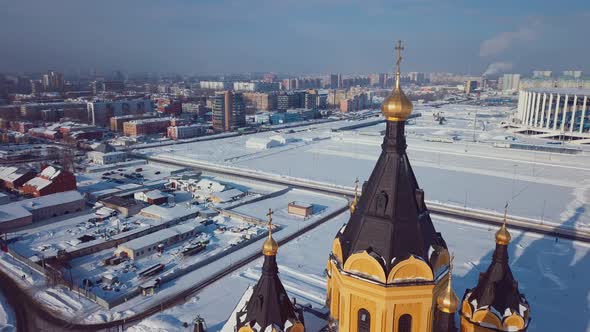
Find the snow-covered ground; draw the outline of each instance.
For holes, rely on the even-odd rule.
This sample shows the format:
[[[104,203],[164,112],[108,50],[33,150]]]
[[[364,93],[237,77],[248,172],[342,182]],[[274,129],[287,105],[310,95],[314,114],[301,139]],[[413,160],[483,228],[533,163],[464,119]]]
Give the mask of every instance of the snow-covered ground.
[[[0,331],[5,332],[9,332],[16,331],[15,324],[16,324],[14,312],[8,303],[6,298],[2,292],[0,292]]]
[[[553,239],[511,230],[513,240],[510,245],[510,265],[521,290],[531,304],[532,318],[530,331],[562,331],[566,321],[568,331],[590,331],[590,287],[585,276],[590,272],[590,246],[573,241],[561,240],[557,242]],[[325,299],[325,281],[324,272],[333,237],[349,216],[345,213],[279,249],[278,260],[281,279],[290,296],[297,298],[298,303],[309,303],[317,308],[322,306]],[[186,331],[181,325],[185,322],[190,323],[199,315],[205,319],[210,331],[219,331],[248,287],[255,284],[260,274],[262,258],[213,284],[183,304],[153,316],[129,330],[137,332],[154,331],[155,327],[165,326],[166,331]],[[457,220],[437,217],[434,221],[436,229],[441,232],[455,257],[453,286],[460,299],[467,287],[471,288],[476,285],[479,273],[485,271],[490,264],[495,244],[494,235],[496,229],[463,222]]]
[[[519,143],[547,144],[546,140],[519,136],[514,138],[512,133],[500,127],[500,123],[507,120],[511,108],[498,106],[490,107],[467,105],[447,105],[437,108],[418,105],[415,112],[422,112],[422,117],[414,119],[406,127],[408,139],[408,154],[420,184],[425,190],[427,199],[461,206],[498,211],[502,211],[506,201],[510,201],[510,214],[560,223],[565,220],[572,227],[590,227],[590,179],[590,153],[586,151],[576,155],[529,151],[494,147],[493,143],[510,143],[515,139]],[[347,186],[352,186],[355,176],[363,181],[368,178],[380,153],[381,133],[386,128],[384,123],[348,131],[335,132],[331,130],[362,121],[341,121],[299,128],[295,131],[269,132],[223,139],[212,144],[208,142],[184,144],[140,151],[149,155],[164,157],[171,160],[195,160]],[[279,135],[295,140],[282,146],[263,150],[250,149],[246,147],[246,141],[252,137],[269,137],[274,135]],[[442,112],[447,120],[442,126],[432,116],[437,112]],[[450,139],[453,143],[433,142],[432,138]],[[478,120],[474,128],[473,122],[476,112]]]

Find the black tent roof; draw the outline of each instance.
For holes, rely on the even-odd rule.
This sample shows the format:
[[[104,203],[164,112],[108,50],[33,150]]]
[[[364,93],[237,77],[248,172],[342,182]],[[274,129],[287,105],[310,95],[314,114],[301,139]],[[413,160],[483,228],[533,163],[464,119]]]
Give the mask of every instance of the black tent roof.
[[[490,306],[502,314],[507,309],[511,309],[512,312],[520,313],[520,304],[528,308],[528,304],[525,298],[519,293],[518,286],[518,282],[515,280],[509,267],[508,246],[501,244],[496,244],[496,246],[491,263],[486,272],[480,273],[478,283],[476,287],[472,289],[468,299],[470,303],[475,299],[477,302],[477,307]]]
[[[338,235],[341,243],[344,261],[352,254],[366,250],[373,255],[378,255],[386,273],[389,273],[394,265],[412,255],[429,262],[428,252],[431,246],[437,245],[446,249],[446,244],[440,234],[436,232],[424,202],[424,193],[419,187],[406,153],[406,142],[404,134],[405,121],[386,121],[386,132],[382,146],[382,152],[370,177],[363,187],[362,195],[355,210],[343,232]]]
[[[259,325],[262,332],[269,326],[274,325],[279,327],[284,330],[286,321],[302,321],[301,316],[296,314],[296,310],[289,298],[278,276],[278,267],[276,261],[276,256],[269,256],[265,255],[261,278],[255,286],[252,295],[245,308],[246,316],[244,321],[238,321],[238,328],[248,324],[252,324],[252,326]]]

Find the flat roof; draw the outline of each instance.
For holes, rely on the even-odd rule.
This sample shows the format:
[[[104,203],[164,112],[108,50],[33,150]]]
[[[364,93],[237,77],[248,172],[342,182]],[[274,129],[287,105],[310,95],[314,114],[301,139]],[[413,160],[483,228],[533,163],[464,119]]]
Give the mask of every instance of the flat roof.
[[[197,206],[191,205],[188,207],[181,203],[171,207],[155,205],[151,205],[141,210],[140,214],[144,216],[147,214],[156,216],[162,219],[167,221],[188,216],[194,214],[198,214],[201,209]]]
[[[31,211],[43,208],[49,207],[81,200],[83,199],[82,195],[76,191],[69,191],[65,192],[57,193],[44,196],[10,203],[3,205],[0,211],[0,222],[5,222],[31,215]]]
[[[557,94],[567,95],[590,96],[590,89],[572,88],[527,88],[522,90],[524,90],[524,91],[540,93]]]
[[[191,221],[183,224],[161,230],[141,237],[124,243],[118,247],[122,247],[133,250],[138,250],[154,244],[156,243],[163,242],[175,236],[180,234],[184,234],[196,229],[201,226],[200,222],[195,221]]]

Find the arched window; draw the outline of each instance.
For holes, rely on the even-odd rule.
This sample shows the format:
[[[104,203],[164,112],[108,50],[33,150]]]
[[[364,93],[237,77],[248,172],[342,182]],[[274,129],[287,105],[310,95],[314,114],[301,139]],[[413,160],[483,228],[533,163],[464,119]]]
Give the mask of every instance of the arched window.
[[[398,331],[401,332],[411,332],[412,330],[412,316],[408,314],[405,314],[400,317],[398,325]]]
[[[360,309],[358,312],[358,332],[370,332],[370,322],[371,324],[370,313],[365,309]]]

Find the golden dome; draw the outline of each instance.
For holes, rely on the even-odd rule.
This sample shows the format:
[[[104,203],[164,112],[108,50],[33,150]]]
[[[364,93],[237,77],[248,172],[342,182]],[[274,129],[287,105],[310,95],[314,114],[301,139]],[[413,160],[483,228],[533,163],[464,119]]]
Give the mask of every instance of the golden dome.
[[[402,58],[401,56],[401,52],[404,48],[399,40],[395,48],[397,52],[397,62],[395,87],[393,93],[384,100],[381,107],[382,112],[387,121],[405,121],[411,114],[413,109],[413,105],[406,96],[401,88],[400,80],[401,80],[400,66]]]
[[[398,78],[396,78],[396,87],[392,94],[387,97],[382,103],[381,110],[383,114],[387,121],[405,121],[409,117],[413,110],[413,105],[405,95],[400,86],[399,88]]]
[[[448,279],[447,286],[443,292],[441,292],[437,298],[437,306],[440,311],[447,313],[455,313],[457,310],[459,304],[459,300],[457,296],[453,290],[451,285],[452,281],[452,263],[453,257],[451,257],[449,265]]]
[[[276,256],[279,246],[277,242],[273,239],[272,234],[272,216],[273,212],[270,208],[268,214],[267,212],[268,220],[268,236],[263,245],[263,247],[262,251],[264,255],[269,256]]]
[[[277,242],[271,237],[273,236],[269,234],[269,236],[265,241],[263,245],[263,249],[262,251],[264,255],[269,256],[274,256],[277,254],[278,250],[279,247]]]
[[[504,223],[501,228],[497,231],[495,236],[496,238],[496,243],[502,245],[508,245],[511,240],[511,236],[507,229],[506,224],[507,223]]]

